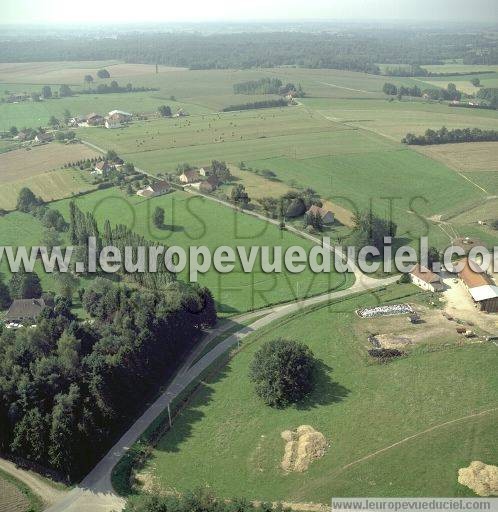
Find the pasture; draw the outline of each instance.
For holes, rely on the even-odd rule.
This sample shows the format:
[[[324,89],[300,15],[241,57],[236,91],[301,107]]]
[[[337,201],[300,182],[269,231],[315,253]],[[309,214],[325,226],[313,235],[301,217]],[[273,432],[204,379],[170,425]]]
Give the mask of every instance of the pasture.
[[[213,252],[219,246],[228,245],[232,247],[243,246],[249,249],[252,245],[273,247],[282,246],[283,253],[289,246],[300,245],[308,252],[313,244],[290,233],[279,230],[277,226],[269,224],[201,197],[178,191],[167,195],[148,200],[135,196],[127,196],[116,189],[107,189],[75,198],[76,203],[82,210],[93,212],[101,227],[107,218],[113,224],[124,224],[148,239],[169,247],[175,245],[187,249],[191,246],[206,246]],[[221,275],[212,267],[207,273],[199,275],[199,282],[211,290],[216,300],[219,312],[223,315],[239,313],[277,303],[310,296],[330,290],[348,287],[354,281],[351,276],[343,274],[314,274],[308,267],[303,273],[291,274],[283,268],[281,273],[264,273],[261,268],[261,261],[258,257],[252,274],[243,273],[240,263],[236,264],[233,272]],[[166,210],[166,228],[158,229],[152,224],[152,214],[156,206],[160,206]],[[69,200],[64,200],[52,205],[68,217]],[[179,277],[188,281],[189,264]]]
[[[446,103],[442,104],[420,100],[406,100],[400,101],[396,99],[389,101],[384,95],[384,99],[355,101],[347,99],[343,100],[330,101],[322,98],[305,98],[302,103],[312,110],[332,121],[352,127],[374,132],[388,139],[398,142],[408,133],[423,134],[428,128],[435,129],[445,126],[449,128],[459,128],[478,127],[484,129],[494,129],[498,120],[498,111],[458,108],[451,108]]]
[[[477,203],[485,196],[484,192],[442,164],[408,149],[393,145],[387,150],[381,147],[368,149],[368,145],[360,142],[365,136],[362,132],[357,132],[357,144],[353,147],[362,147],[363,151],[357,153],[352,147],[348,153],[344,145],[339,145],[341,152],[327,156],[298,159],[280,158],[248,161],[248,165],[257,168],[272,169],[284,183],[293,183],[300,187],[309,186],[319,191],[322,197],[351,211],[358,211],[372,207],[379,215],[388,216],[398,225],[397,236],[407,242],[415,241],[417,237],[424,235],[429,236],[432,245],[443,246],[449,239],[429,220],[433,216],[453,212],[463,211],[466,207]],[[375,143],[375,136],[370,142]],[[384,141],[379,138],[379,145]]]
[[[77,131],[79,136],[106,149],[115,149],[118,153],[127,157],[140,167],[154,171],[165,169],[159,166],[159,162],[176,167],[176,164],[187,161],[191,163],[206,164],[221,154],[227,153],[223,159],[235,163],[259,152],[254,146],[269,147],[270,155],[281,154],[282,151],[300,154],[307,149],[307,140],[317,140],[311,150],[312,154],[329,136],[330,132],[349,129],[307,111],[299,106],[282,108],[195,116],[176,119],[158,119],[134,123],[128,127],[116,130],[107,130],[100,128],[83,128]],[[179,156],[191,154],[190,158]]]
[[[354,312],[357,307],[381,303],[418,301],[419,292],[409,285],[395,285],[382,292],[353,297],[338,303],[305,311],[279,321],[246,339],[241,350],[223,367],[204,378],[190,400],[174,420],[173,428],[160,439],[143,471],[149,484],[164,491],[182,491],[207,485],[213,493],[222,497],[243,496],[248,499],[327,504],[332,496],[470,496],[473,492],[457,483],[457,470],[473,460],[484,460],[490,464],[498,464],[495,424],[498,419],[498,379],[495,369],[498,359],[498,349],[492,344],[452,344],[439,350],[425,350],[423,344],[406,357],[384,364],[373,363],[366,354],[369,344],[366,337],[357,335],[362,321]],[[270,409],[257,398],[248,377],[248,369],[255,352],[263,342],[281,336],[307,343],[320,362],[315,390],[301,404],[285,409]],[[303,424],[310,425],[325,435],[329,446],[324,456],[302,473],[285,473],[280,467],[285,447],[279,433]]]

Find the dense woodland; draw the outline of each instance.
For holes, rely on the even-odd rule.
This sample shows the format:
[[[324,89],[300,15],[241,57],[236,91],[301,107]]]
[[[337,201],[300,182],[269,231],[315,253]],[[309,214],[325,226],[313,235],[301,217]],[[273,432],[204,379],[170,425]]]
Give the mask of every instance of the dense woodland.
[[[498,50],[496,40],[484,32],[466,33],[405,27],[407,29],[355,29],[316,33],[288,32],[239,33],[206,35],[187,33],[117,33],[115,37],[94,37],[73,32],[60,37],[38,36],[38,40],[15,38],[3,41],[0,45],[0,62],[44,61],[57,60],[97,60],[118,59],[134,63],[160,64],[198,69],[271,67],[289,65],[313,68],[331,68],[380,74],[380,70],[376,63],[425,65],[442,63],[446,59],[464,59],[465,63],[488,64],[498,64]]]
[[[213,326],[217,319],[214,302],[209,289],[176,281],[171,275],[148,279],[146,274],[143,282],[134,284],[133,289],[98,276],[81,293],[82,305],[92,322],[79,322],[71,313],[71,299],[60,296],[49,302],[34,328],[16,330],[0,329],[0,450],[52,469],[68,480],[80,477],[95,464],[116,437],[140,411],[141,406],[178,367],[182,358],[196,343],[204,326]],[[112,242],[117,246],[140,241],[138,237],[122,227],[111,228],[107,223],[101,236],[92,216],[83,213],[72,204],[69,228],[70,239],[84,249],[83,237],[97,235],[98,244]],[[32,214],[32,200],[25,205]]]

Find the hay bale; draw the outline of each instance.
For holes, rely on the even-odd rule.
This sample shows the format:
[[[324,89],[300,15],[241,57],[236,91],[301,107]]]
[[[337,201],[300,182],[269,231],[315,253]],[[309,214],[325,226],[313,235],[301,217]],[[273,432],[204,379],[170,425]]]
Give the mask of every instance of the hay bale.
[[[317,431],[312,427],[308,425],[300,425],[294,432],[288,431],[281,432],[281,437],[287,441],[284,450],[284,456],[281,463],[281,467],[286,471],[295,471],[302,472],[307,470],[312,461],[317,459],[323,456],[328,446],[327,442],[322,433]]]
[[[477,495],[485,497],[490,496],[498,496],[498,467],[496,466],[488,465],[480,461],[473,461],[468,467],[459,469],[458,474],[458,482],[463,485],[468,487],[474,491]]]

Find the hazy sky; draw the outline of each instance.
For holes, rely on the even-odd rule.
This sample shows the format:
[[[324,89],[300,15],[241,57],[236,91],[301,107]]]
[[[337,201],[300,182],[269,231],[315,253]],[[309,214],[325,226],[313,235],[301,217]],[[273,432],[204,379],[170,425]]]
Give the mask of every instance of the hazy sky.
[[[109,23],[158,21],[171,22],[179,21],[266,20],[335,19],[359,20],[390,19],[472,21],[498,21],[498,0],[305,0],[141,0],[137,1],[129,0],[0,0],[0,23],[12,23],[83,22]]]

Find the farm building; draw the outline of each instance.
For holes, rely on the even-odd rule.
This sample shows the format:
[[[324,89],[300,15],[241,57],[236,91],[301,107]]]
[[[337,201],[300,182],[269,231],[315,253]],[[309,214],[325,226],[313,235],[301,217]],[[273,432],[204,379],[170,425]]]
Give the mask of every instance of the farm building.
[[[30,322],[34,322],[38,317],[45,306],[44,300],[40,298],[41,299],[18,299],[14,300],[4,318],[6,322],[14,322],[19,323]]]
[[[182,173],[179,177],[179,179],[182,183],[189,184],[194,183],[199,181],[199,175],[197,170],[187,170]]]
[[[143,197],[154,197],[159,196],[165,194],[170,191],[171,188],[168,182],[164,181],[157,181],[148,186],[141,190],[137,191],[137,195]]]
[[[458,274],[479,310],[491,313],[498,312],[498,288],[493,281],[490,276],[485,273],[475,262],[470,263],[468,259],[464,259],[464,268]]]
[[[53,140],[53,135],[49,133],[40,133],[36,135],[35,140],[36,142],[41,143],[49,142]]]
[[[133,115],[133,114],[124,111],[118,110],[113,110],[112,112],[111,110],[108,114],[109,117],[113,116],[117,116],[123,120],[124,121],[129,121],[132,119]]]
[[[104,117],[100,115],[95,113],[92,113],[86,116],[86,122],[87,126],[97,126],[102,125],[104,121]]]
[[[107,129],[111,129],[120,128],[122,125],[123,121],[122,117],[116,114],[117,115],[110,115],[105,118],[105,126]]]
[[[442,291],[444,286],[441,279],[438,275],[431,271],[427,268],[417,263],[410,272],[410,276],[411,282],[422,289],[434,292]]]
[[[322,222],[325,224],[332,224],[334,221],[334,216],[332,212],[316,205],[312,205],[306,213],[306,215],[318,215],[322,218]]]

